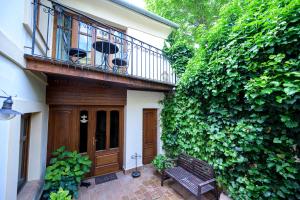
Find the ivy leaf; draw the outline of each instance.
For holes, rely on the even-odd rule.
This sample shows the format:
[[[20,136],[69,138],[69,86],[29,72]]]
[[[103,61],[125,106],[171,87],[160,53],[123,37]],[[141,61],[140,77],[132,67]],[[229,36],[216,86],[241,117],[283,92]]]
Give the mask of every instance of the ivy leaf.
[[[277,143],[278,144],[283,142],[278,138],[274,138],[273,141],[273,143]]]

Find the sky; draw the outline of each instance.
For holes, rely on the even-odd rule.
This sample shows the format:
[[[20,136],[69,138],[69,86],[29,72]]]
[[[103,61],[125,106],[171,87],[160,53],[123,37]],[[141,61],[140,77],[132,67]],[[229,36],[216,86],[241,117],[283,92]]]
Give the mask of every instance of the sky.
[[[145,9],[146,4],[145,4],[144,0],[125,0],[128,2],[134,5]]]

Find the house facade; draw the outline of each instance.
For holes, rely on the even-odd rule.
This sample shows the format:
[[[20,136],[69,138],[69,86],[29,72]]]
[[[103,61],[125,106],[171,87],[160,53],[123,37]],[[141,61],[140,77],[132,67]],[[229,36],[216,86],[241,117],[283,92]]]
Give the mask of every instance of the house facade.
[[[47,163],[51,157],[51,152],[62,146],[66,146],[68,150],[76,151],[88,156],[92,161],[92,167],[89,176],[97,176],[122,170],[126,173],[135,167],[134,155],[140,155],[138,166],[150,163],[154,156],[162,152],[160,137],[161,130],[159,116],[162,108],[160,102],[166,93],[175,88],[176,76],[161,50],[168,35],[177,25],[163,18],[121,0],[92,0],[88,1],[74,0],[26,0],[21,2],[13,0],[1,6],[0,18],[8,20],[0,20],[0,89],[7,93],[0,96],[11,95],[14,101],[13,109],[23,113],[10,120],[0,121],[0,154],[0,199],[20,199],[20,194],[26,190],[26,185],[33,184],[37,196],[40,191]]]

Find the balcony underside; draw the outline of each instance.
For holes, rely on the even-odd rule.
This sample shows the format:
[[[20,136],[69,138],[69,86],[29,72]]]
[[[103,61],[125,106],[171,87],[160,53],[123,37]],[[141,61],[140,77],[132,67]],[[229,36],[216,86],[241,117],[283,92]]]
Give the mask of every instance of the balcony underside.
[[[130,89],[142,90],[163,91],[170,91],[175,86],[172,84],[168,84],[160,82],[154,81],[149,80],[138,77],[127,75],[116,74],[111,72],[99,70],[94,67],[91,67],[73,64],[69,62],[64,62],[53,60],[47,58],[29,55],[25,54],[25,58],[27,61],[27,69],[33,71],[40,72],[44,73],[48,75],[58,75],[72,77],[82,78],[104,82],[107,84],[115,85],[120,87],[124,87]]]

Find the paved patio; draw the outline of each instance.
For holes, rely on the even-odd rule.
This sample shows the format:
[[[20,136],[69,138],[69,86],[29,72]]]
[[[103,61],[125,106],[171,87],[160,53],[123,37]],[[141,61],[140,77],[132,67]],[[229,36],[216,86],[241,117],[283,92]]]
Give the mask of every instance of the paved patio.
[[[141,171],[142,174],[140,178],[133,179],[130,174],[124,175],[123,172],[116,173],[118,178],[119,179],[108,182],[96,185],[94,179],[95,178],[87,180],[92,184],[89,188],[81,187],[80,189],[79,200],[155,200],[192,200],[197,199],[188,192],[178,184],[171,180],[166,180],[163,187],[160,186],[160,178],[151,165],[146,165]],[[229,198],[222,194],[220,200],[228,200]],[[207,195],[205,199],[213,199],[212,193]]]

